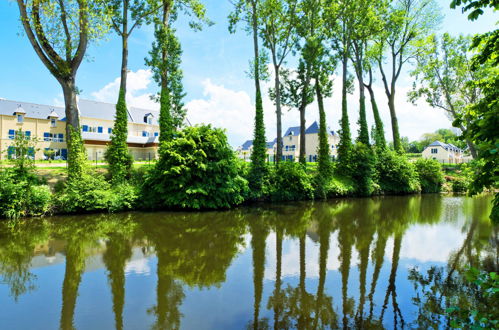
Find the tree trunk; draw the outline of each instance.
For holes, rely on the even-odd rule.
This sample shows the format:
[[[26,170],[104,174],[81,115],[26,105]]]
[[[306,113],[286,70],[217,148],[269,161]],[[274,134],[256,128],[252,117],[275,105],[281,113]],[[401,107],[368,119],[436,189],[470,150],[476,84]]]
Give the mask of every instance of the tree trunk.
[[[124,92],[125,97],[126,95],[127,79],[128,57],[128,1],[124,1],[123,4],[123,18],[122,16],[123,21],[121,34],[122,40],[122,56],[121,73],[120,90]]]
[[[372,108],[374,118],[375,122],[375,137],[374,135],[375,144],[378,148],[383,149],[386,147],[386,142],[384,134],[384,127],[382,119],[381,119],[375,98],[374,92],[372,88],[371,84],[365,86],[368,90],[370,95],[370,100]]]
[[[344,46],[342,58],[342,112],[340,130],[340,142],[338,148],[338,156],[341,162],[342,159],[347,160],[351,147],[351,136],[350,132],[348,112],[347,95],[347,67],[348,63],[347,46]]]
[[[323,97],[318,77],[315,77],[316,83],[315,85],[317,101],[319,110],[319,140],[318,163],[318,170],[319,174],[325,178],[329,177],[331,173],[330,172],[331,167],[330,164],[330,152],[329,154],[330,147],[328,141],[328,136],[329,134],[327,130],[326,117],[323,100]]]
[[[388,104],[390,112],[392,127],[393,142],[394,146],[394,150],[399,153],[403,153],[404,151],[401,144],[399,129],[397,116],[396,114],[394,101],[394,93],[391,93],[388,100]]]
[[[281,161],[283,153],[283,148],[282,127],[282,123],[281,118],[282,120],[281,99],[280,83],[279,70],[279,66],[274,64],[275,72],[275,83],[276,113],[277,139],[276,162],[278,163]]]
[[[299,162],[305,165],[306,165],[306,149],[305,142],[306,144],[305,129],[306,122],[305,117],[305,107],[302,103],[302,105],[299,110],[300,114],[300,141],[299,158]]]
[[[366,115],[365,96],[365,88],[363,80],[362,73],[358,76],[359,90],[359,133],[358,140],[366,145],[370,145],[369,132]]]

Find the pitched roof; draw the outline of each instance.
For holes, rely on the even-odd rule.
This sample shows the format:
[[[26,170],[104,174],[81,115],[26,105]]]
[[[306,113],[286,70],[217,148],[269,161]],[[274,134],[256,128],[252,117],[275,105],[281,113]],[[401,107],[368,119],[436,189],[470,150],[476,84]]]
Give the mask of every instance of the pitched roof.
[[[319,127],[316,121],[315,121],[305,130],[305,134],[315,134],[319,133]]]
[[[300,133],[300,127],[298,126],[294,126],[296,127],[289,127],[286,132],[283,136],[290,136],[288,135],[298,136]]]
[[[267,149],[269,149],[273,148],[276,143],[277,139],[272,140],[274,141],[266,142]]]
[[[450,150],[454,151],[458,151],[462,152],[463,150],[452,144],[447,144],[437,140],[427,146],[427,148],[430,147],[434,147],[438,146],[442,147],[446,150],[452,149]]]
[[[253,140],[248,140],[242,144],[241,149],[244,150],[249,150],[249,149],[253,144]]]
[[[48,105],[44,105],[25,102],[0,99],[0,115],[8,115],[12,116],[15,112],[19,112],[17,108],[22,108],[25,112],[25,116],[29,118],[43,119],[47,119],[53,112],[61,114],[65,114],[65,109],[62,107]],[[116,108],[115,104],[96,101],[82,99],[78,99],[78,105],[80,116],[83,117],[114,121],[115,117]],[[148,109],[143,109],[130,106],[128,108],[128,119],[129,123],[144,123],[144,117],[149,114],[153,115],[152,125],[158,125],[159,111]],[[59,120],[65,120],[65,115],[63,118],[59,118]]]

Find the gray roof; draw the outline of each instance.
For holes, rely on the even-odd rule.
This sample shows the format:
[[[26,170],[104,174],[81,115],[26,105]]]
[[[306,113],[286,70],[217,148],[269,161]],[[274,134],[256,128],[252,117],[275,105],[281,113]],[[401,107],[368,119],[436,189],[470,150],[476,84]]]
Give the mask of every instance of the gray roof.
[[[298,136],[300,133],[300,127],[298,126],[294,127],[290,127],[283,136],[287,136],[291,135]]]
[[[315,134],[319,133],[319,127],[316,121],[315,121],[305,130],[305,134]]]
[[[81,117],[85,117],[106,120],[110,120],[114,121],[115,117],[116,107],[114,104],[95,101],[81,99],[78,101],[78,105]],[[128,106],[128,119],[130,123],[145,123],[144,118],[149,114],[153,115],[152,125],[159,125],[158,120],[159,116],[159,112],[148,109],[142,109],[131,106]]]
[[[247,141],[243,143],[241,147],[243,151],[244,150],[249,150],[249,149],[253,144],[253,140],[247,140]]]
[[[445,150],[460,151],[462,152],[462,150],[456,146],[452,144],[447,144],[437,140],[427,146],[427,148],[429,147],[433,147],[438,146],[443,147]]]
[[[25,112],[25,116],[29,118],[44,119],[48,119],[52,112],[65,115],[65,109],[62,107],[47,105],[43,105],[25,102],[0,99],[0,115],[8,115],[12,116],[20,106]],[[114,121],[116,109],[114,104],[82,99],[78,99],[78,107],[80,112],[80,116],[83,117]],[[158,125],[159,111],[138,108],[130,106],[128,107],[129,123],[144,123],[144,117],[149,114],[153,114],[153,125]],[[65,116],[59,118],[59,120],[65,120]]]

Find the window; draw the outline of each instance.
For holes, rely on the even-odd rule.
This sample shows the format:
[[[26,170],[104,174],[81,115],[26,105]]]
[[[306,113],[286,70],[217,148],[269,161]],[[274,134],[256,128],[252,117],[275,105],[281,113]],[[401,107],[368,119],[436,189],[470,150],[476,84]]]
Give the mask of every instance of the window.
[[[285,147],[285,151],[289,151],[289,146],[286,145]]]
[[[87,125],[83,125],[82,127],[82,131],[84,132],[88,132],[89,131],[89,127]]]
[[[154,132],[154,136],[157,137],[159,136],[159,132]]]
[[[113,129],[112,128],[108,128],[108,134],[112,134]]]
[[[57,141],[56,140],[56,138],[54,138],[55,143],[56,142],[65,142],[64,141],[64,134],[60,133],[58,134],[57,135]],[[54,136],[56,135],[55,133]]]
[[[42,135],[44,135],[44,141],[51,141],[52,139],[51,135],[53,134],[46,132]]]
[[[51,121],[51,127],[56,127],[57,122],[55,118],[52,118]]]
[[[149,132],[145,131],[143,131],[142,134],[143,137],[149,137]]]
[[[29,131],[25,131],[24,134],[26,140],[27,138],[27,140],[31,138],[31,132]]]
[[[17,117],[17,122],[19,123],[23,123],[24,119],[24,116],[22,114],[18,114]]]
[[[291,134],[290,133],[289,139],[291,142],[292,138]]]
[[[151,125],[152,123],[152,116],[149,116],[147,119],[147,124]]]
[[[11,129],[12,130],[9,130],[8,138],[12,140],[15,138],[15,130]]]
[[[97,128],[97,132],[99,133],[103,133],[103,127],[98,126],[100,127]]]
[[[431,148],[431,154],[437,154],[438,153],[438,149],[436,148]]]

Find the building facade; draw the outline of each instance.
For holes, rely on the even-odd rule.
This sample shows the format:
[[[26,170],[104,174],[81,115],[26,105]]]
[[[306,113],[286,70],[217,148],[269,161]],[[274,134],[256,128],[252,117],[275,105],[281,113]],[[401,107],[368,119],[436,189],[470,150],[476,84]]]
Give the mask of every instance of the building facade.
[[[300,143],[300,126],[288,128],[283,136],[283,160],[294,161],[298,161],[299,157]],[[319,127],[316,121],[305,130],[305,142],[306,158],[307,162],[316,162],[318,158],[319,138]],[[237,148],[238,157],[249,162],[252,151],[253,143],[252,140],[248,140],[244,144]],[[339,141],[338,135],[333,131],[328,130],[328,143],[330,147],[330,156],[333,158],[337,157],[337,148]],[[267,142],[267,155],[268,161],[273,162],[276,153],[277,145],[277,138],[271,142]]]
[[[447,144],[439,141],[435,141],[429,145],[424,149],[422,153],[422,157],[428,159],[434,159],[442,163],[446,163],[455,164],[465,162],[469,159],[464,156],[464,151],[457,147],[452,144]]]
[[[65,109],[60,107],[0,99],[0,160],[15,157],[15,150],[12,144],[16,134],[21,131],[24,136],[37,139],[36,149],[32,151],[32,156],[39,161],[47,158],[67,160],[66,130]],[[82,131],[82,136],[89,160],[103,160],[106,149],[111,137],[116,109],[114,104],[79,99],[78,104],[80,115],[80,124]],[[147,160],[157,158],[159,131],[159,112],[157,111],[128,107],[128,134],[127,143],[131,153],[135,160]]]

